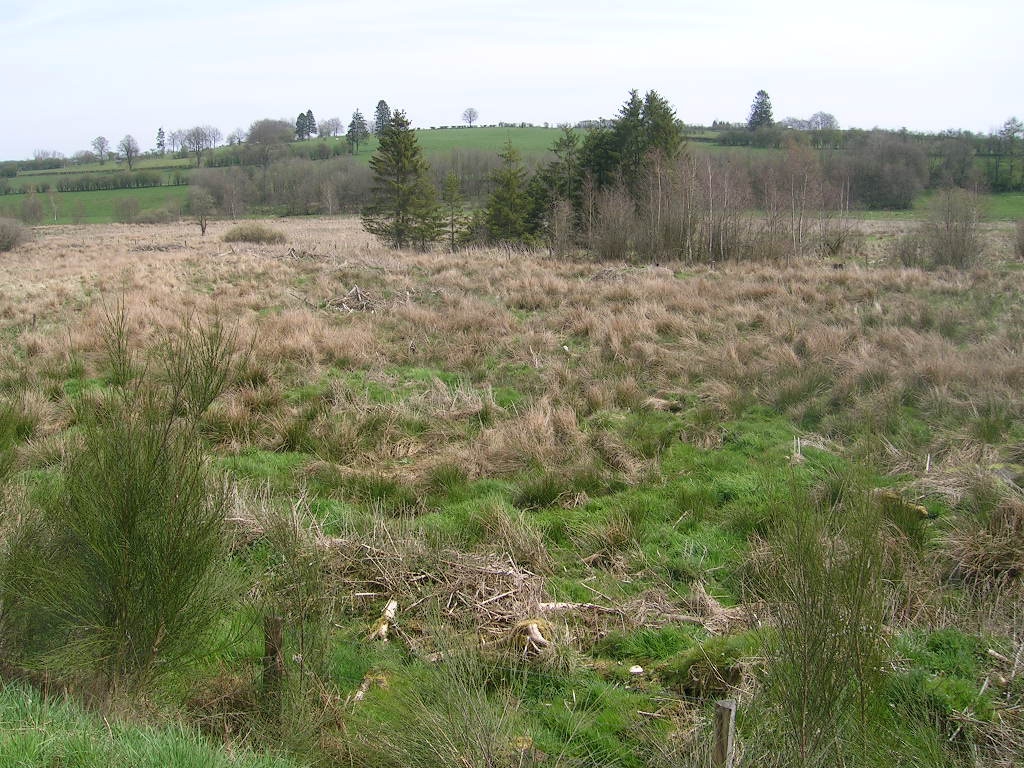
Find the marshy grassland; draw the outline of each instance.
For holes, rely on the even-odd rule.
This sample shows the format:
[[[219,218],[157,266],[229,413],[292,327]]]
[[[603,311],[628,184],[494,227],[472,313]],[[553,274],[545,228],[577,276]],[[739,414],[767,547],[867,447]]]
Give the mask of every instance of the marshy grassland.
[[[1012,766],[1024,755],[1024,275],[1012,223],[981,224],[982,258],[967,270],[906,268],[889,256],[913,221],[859,221],[844,257],[779,263],[635,264],[500,248],[420,253],[383,249],[351,217],[266,221],[284,243],[224,242],[232,222],[213,221],[203,238],[194,224],[51,226],[0,258],[0,663],[0,764],[14,765],[706,766],[716,699],[737,700],[737,766],[892,765]]]

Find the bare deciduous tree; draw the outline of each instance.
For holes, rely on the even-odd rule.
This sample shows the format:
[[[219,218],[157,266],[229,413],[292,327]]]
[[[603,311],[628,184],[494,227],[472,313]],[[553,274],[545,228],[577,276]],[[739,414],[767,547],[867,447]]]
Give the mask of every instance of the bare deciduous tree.
[[[479,119],[479,113],[477,109],[473,107],[467,107],[463,113],[462,118],[463,122],[467,123],[471,127]]]
[[[319,121],[319,135],[323,137],[327,136],[332,137],[336,136],[340,133],[342,126],[340,118],[336,117],[332,117]]]
[[[133,168],[133,164],[139,153],[139,145],[135,138],[131,135],[125,135],[118,144],[118,149],[128,166],[130,172]]]
[[[201,163],[202,156],[205,151],[214,147],[221,137],[220,131],[214,127],[208,126],[196,126],[184,131],[182,138],[182,146],[195,156],[197,168]]]
[[[169,132],[167,139],[167,146],[172,153],[177,152],[184,144],[184,137],[185,131],[180,129]]]
[[[92,140],[91,144],[101,165],[105,162],[109,149],[109,141],[103,136],[98,136]]]

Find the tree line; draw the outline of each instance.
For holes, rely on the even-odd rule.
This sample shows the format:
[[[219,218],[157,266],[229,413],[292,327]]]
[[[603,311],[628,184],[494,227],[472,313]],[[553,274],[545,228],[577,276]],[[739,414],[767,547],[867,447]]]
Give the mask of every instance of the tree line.
[[[706,153],[687,144],[683,125],[668,102],[655,91],[631,92],[614,119],[582,133],[566,128],[551,149],[549,160],[534,170],[525,167],[518,152],[509,144],[499,155],[499,165],[489,174],[490,190],[472,211],[464,207],[457,174],[432,182],[428,164],[403,113],[382,136],[371,163],[374,179],[371,202],[362,212],[365,229],[393,247],[426,248],[443,239],[450,247],[469,242],[529,246],[546,245],[553,254],[583,248],[603,258],[629,258],[640,253],[651,259],[787,258],[813,249],[835,253],[848,233],[848,218],[851,207],[907,208],[929,181],[929,160],[921,149],[897,134],[876,131],[855,151],[840,153],[815,152],[806,142],[790,141],[784,152],[761,155]],[[755,101],[748,130],[756,132],[772,125],[767,95],[761,91]]]

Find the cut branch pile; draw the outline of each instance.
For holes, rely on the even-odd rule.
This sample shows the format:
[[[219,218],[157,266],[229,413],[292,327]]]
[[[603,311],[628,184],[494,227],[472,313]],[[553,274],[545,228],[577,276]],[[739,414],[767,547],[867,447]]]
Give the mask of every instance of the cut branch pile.
[[[374,312],[379,304],[372,297],[355,284],[343,297],[329,299],[324,302],[324,308],[340,311],[348,312],[363,311]]]

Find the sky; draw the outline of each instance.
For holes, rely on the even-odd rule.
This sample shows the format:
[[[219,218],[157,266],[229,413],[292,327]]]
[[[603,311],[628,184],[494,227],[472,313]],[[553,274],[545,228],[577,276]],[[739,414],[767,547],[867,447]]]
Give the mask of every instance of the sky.
[[[672,103],[683,122],[746,121],[755,92],[768,91],[776,119],[830,112],[842,127],[993,131],[1012,115],[1024,118],[1024,3],[1020,0],[810,2],[651,0],[363,0],[357,3],[310,0],[177,0],[168,3],[64,0],[0,0],[5,64],[0,70],[0,159],[24,159],[40,149],[74,154],[102,134],[113,145],[130,133],[144,150],[154,147],[157,131],[212,124],[225,135],[265,117],[289,119],[311,108],[318,119],[337,116],[346,125],[357,107],[370,117],[379,99],[405,111],[415,127],[458,124],[465,107],[476,107],[482,123],[513,122],[558,123],[613,116],[632,89],[657,91]]]

